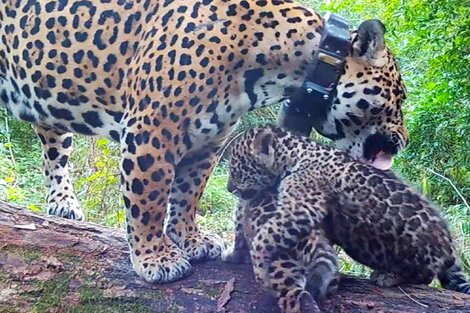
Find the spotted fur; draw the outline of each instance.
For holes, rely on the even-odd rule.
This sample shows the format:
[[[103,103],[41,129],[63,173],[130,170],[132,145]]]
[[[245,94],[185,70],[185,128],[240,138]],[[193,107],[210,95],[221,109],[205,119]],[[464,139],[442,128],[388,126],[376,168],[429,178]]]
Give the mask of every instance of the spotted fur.
[[[460,265],[447,224],[430,202],[416,191],[404,183],[390,171],[381,171],[367,164],[355,161],[345,152],[318,144],[305,137],[294,135],[279,128],[258,128],[245,133],[233,148],[230,170],[229,190],[236,190],[242,197],[256,194],[260,189],[273,188],[278,192],[284,188],[284,182],[296,181],[298,185],[289,192],[298,196],[292,200],[293,206],[298,209],[289,212],[286,217],[276,217],[277,224],[281,225],[296,213],[302,214],[304,207],[296,204],[312,197],[322,197],[327,200],[318,203],[317,211],[326,212],[323,227],[327,237],[333,243],[340,245],[353,259],[374,269],[371,277],[379,286],[390,287],[399,284],[428,284],[437,276],[444,288],[470,294],[470,285]],[[260,143],[261,149],[255,149],[256,142]],[[273,232],[280,231],[279,227],[273,227]],[[285,227],[280,229],[285,232],[290,229]],[[256,179],[245,179],[249,177],[256,177]],[[294,230],[299,226],[291,226]]]
[[[328,197],[323,193],[315,191],[322,188],[302,170],[287,174],[282,162],[266,159],[275,152],[270,146],[274,139],[271,134],[260,131],[243,135],[232,145],[230,158],[228,190],[238,196],[238,207],[236,213],[236,230],[234,246],[224,252],[222,258],[225,262],[246,263],[252,262],[256,280],[275,294],[282,312],[319,312],[316,301],[320,301],[337,289],[337,257],[336,252],[326,237],[323,228],[323,221],[327,213]]]
[[[232,189],[239,197],[239,203],[236,212],[236,233],[234,246],[222,253],[222,260],[231,263],[252,263],[256,279],[260,283],[274,293],[282,312],[294,313],[299,312],[319,312],[317,301],[321,302],[328,295],[336,291],[338,283],[337,269],[338,269],[336,252],[326,237],[322,227],[322,221],[326,213],[321,201],[325,201],[321,194],[312,194],[299,200],[298,192],[307,193],[314,185],[311,181],[307,185],[301,184],[299,179],[284,180],[278,188],[270,188],[259,190],[255,192],[241,194]],[[241,166],[246,159],[236,161],[232,160],[231,166]],[[248,176],[238,176],[238,180],[245,180]],[[241,155],[235,153],[232,157],[236,158]],[[248,171],[243,174],[254,174]],[[234,149],[241,148],[237,145]]]
[[[201,234],[194,220],[198,201],[216,161],[216,153],[243,113],[285,99],[302,83],[319,43],[323,22],[320,16],[306,7],[289,0],[207,0],[185,1],[163,0],[85,0],[81,1],[59,0],[0,0],[0,102],[17,118],[34,124],[43,142],[46,178],[49,186],[48,213],[75,219],[84,218],[70,183],[67,161],[70,153],[72,133],[105,137],[120,143],[122,152],[121,173],[131,259],[136,272],[148,282],[172,281],[190,273],[190,261],[219,257],[222,245],[216,236]],[[353,45],[338,86],[334,107],[315,125],[321,132],[340,141],[359,157],[368,137],[379,133],[384,142],[401,148],[407,140],[400,106],[406,94],[395,61],[383,42],[383,32],[375,32],[369,24],[363,24],[352,35]]]

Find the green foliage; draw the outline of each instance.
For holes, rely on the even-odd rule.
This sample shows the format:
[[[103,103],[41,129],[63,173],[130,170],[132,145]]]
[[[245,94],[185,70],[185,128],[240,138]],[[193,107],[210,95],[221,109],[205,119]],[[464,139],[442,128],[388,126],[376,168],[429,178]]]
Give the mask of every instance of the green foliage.
[[[7,116],[5,110],[0,108],[0,198],[15,203],[26,206],[35,211],[40,211],[44,204],[44,199],[46,192],[42,170],[42,164],[40,143],[33,131],[30,125],[12,119]]]
[[[257,110],[249,112],[243,116],[239,123],[237,129],[237,133],[253,127],[276,123],[277,115],[280,105],[274,105],[267,107],[261,108]]]
[[[74,165],[72,173],[74,177],[74,186],[81,204],[84,209],[87,220],[98,222],[102,224],[120,227],[124,227],[125,221],[125,213],[123,209],[123,202],[120,187],[120,154],[118,145],[104,138],[94,139],[77,138],[75,146],[75,150],[70,163]]]
[[[205,231],[215,232],[220,235],[225,239],[230,237],[233,232],[234,227],[233,220],[233,214],[236,203],[235,197],[227,191],[226,186],[228,175],[226,165],[222,162],[214,171],[210,178],[205,192],[200,201],[200,208],[201,214],[198,218],[198,223]]]
[[[443,209],[446,218],[450,224],[466,266],[470,269],[470,210],[458,194],[455,187],[470,202],[470,105],[470,0],[391,0],[387,1],[365,0],[333,0],[320,3],[312,0],[302,0],[305,4],[322,11],[333,11],[347,17],[357,26],[365,19],[380,18],[387,27],[387,42],[398,59],[408,90],[408,99],[405,105],[406,116],[411,138],[410,146],[396,159],[394,168],[405,178],[420,189]],[[75,189],[88,220],[111,226],[120,227],[124,226],[124,215],[119,187],[119,148],[106,140],[76,137],[71,169]],[[46,192],[43,181],[40,143],[29,125],[8,118],[4,110],[0,109],[0,198],[37,210],[44,210]],[[205,229],[218,232],[228,239],[233,229],[232,216],[235,200],[226,190],[226,169],[222,163],[215,171],[201,200],[199,222]],[[275,123],[278,107],[269,107],[246,114],[238,126],[238,132],[261,124]],[[368,271],[344,257],[342,270],[362,275]],[[435,171],[451,180],[455,188],[447,181],[432,172]]]
[[[119,147],[105,139],[88,138],[77,136],[74,139],[74,152],[70,160],[72,180],[81,205],[84,210],[87,220],[110,226],[123,227],[125,220],[119,183]],[[47,190],[44,185],[44,180],[42,169],[41,145],[31,126],[8,117],[2,108],[0,115],[0,198],[10,202],[25,206],[35,211],[45,211]]]

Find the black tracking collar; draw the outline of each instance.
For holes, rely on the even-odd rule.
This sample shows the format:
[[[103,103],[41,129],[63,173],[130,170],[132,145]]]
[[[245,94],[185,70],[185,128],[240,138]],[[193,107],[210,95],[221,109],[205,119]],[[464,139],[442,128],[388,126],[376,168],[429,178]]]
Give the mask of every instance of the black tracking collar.
[[[295,125],[291,121],[290,125],[280,125],[289,129],[296,130],[309,135],[312,129],[314,123],[312,120],[326,118],[326,115],[335,97],[335,91],[340,77],[344,69],[345,58],[349,53],[351,44],[350,40],[349,23],[346,19],[331,13],[327,13],[324,18],[324,29],[321,36],[319,48],[314,57],[314,61],[302,86],[293,94],[291,98],[285,100],[282,105],[283,114],[296,116],[292,120],[298,123],[304,120],[311,120],[307,125]]]

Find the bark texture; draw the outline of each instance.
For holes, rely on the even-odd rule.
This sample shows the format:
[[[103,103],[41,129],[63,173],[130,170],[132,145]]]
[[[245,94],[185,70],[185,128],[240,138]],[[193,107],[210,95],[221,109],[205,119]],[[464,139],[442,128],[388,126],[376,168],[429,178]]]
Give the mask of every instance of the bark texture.
[[[186,312],[190,313],[241,312],[271,313],[279,312],[275,302],[253,279],[251,268],[245,265],[236,266],[218,262],[195,264],[191,276],[172,284],[152,285],[142,281],[133,272],[128,258],[127,245],[123,231],[86,223],[76,222],[35,213],[0,201],[0,312],[34,312],[97,313],[108,312],[117,313],[126,312],[149,313],[160,312],[169,313]],[[435,312],[470,312],[470,296],[424,286],[381,289],[362,279],[343,277],[339,292],[322,305],[323,312],[341,313],[369,312],[412,313]]]

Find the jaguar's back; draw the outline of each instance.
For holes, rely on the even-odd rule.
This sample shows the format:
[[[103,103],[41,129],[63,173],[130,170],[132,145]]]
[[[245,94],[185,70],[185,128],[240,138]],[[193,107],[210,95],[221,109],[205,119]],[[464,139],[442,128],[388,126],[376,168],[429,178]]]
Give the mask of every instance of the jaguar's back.
[[[97,2],[87,1],[5,1],[0,8],[0,37],[4,48],[0,47],[0,100],[15,117],[33,123],[88,135],[96,134],[119,141],[121,127],[120,122],[128,102],[124,98],[127,85],[127,71],[139,46],[142,34],[147,30],[144,24],[145,19],[151,18],[153,9],[158,3],[141,3],[117,0]]]

